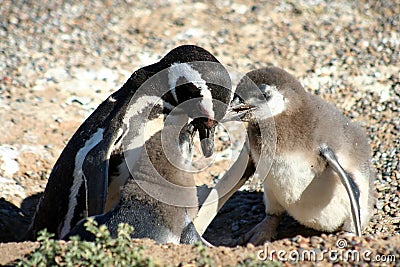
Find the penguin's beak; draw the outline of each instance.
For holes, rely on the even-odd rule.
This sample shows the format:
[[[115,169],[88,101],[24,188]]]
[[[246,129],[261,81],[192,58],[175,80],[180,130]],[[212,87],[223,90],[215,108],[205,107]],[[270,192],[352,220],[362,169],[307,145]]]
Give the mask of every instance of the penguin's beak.
[[[192,122],[192,123],[199,133],[199,137],[200,139],[202,152],[205,157],[209,157],[213,155],[214,149],[214,140],[215,128],[217,124],[217,122],[216,121],[209,118],[203,117],[199,117],[201,118],[195,118]]]
[[[214,127],[208,128],[209,127],[204,127],[199,129],[199,135],[201,142],[201,146],[203,154],[206,157],[211,157],[214,151],[214,143],[215,125]]]

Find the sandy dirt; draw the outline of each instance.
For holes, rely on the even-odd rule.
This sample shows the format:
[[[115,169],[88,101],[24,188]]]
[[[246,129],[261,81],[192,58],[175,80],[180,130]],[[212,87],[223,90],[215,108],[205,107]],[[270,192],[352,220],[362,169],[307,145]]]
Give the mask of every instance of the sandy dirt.
[[[346,239],[346,248],[360,251],[371,250],[373,255],[395,255],[395,262],[371,261],[375,264],[399,265],[400,243],[400,162],[400,113],[400,24],[398,12],[400,5],[399,1],[314,1],[310,0],[253,2],[245,0],[211,2],[171,1],[155,1],[151,3],[137,3],[133,1],[117,1],[45,2],[37,4],[6,0],[0,3],[0,137],[0,243],[0,264],[7,264],[33,250],[38,244],[27,242],[15,243],[29,223],[37,201],[44,189],[52,167],[71,136],[87,116],[110,94],[119,88],[135,69],[155,62],[173,48],[182,44],[195,44],[206,48],[233,72],[242,73],[263,66],[274,65],[284,68],[301,81],[307,91],[317,94],[340,109],[346,116],[359,123],[368,135],[372,151],[372,164],[377,174],[375,184],[377,199],[372,219],[362,238],[345,237],[343,233],[325,234],[301,226],[289,216],[285,216],[278,229],[277,240],[268,245],[269,249],[292,251],[335,249],[338,239]],[[233,240],[253,227],[264,218],[261,187],[258,182],[253,180],[244,186],[224,207],[204,236],[217,247],[206,250],[218,266],[236,264],[265,247],[226,247]],[[157,259],[160,264],[181,265],[194,265],[199,256],[193,247],[185,245],[157,245],[149,240],[134,240],[148,248],[145,253]],[[220,156],[240,149],[234,135],[227,137],[221,132],[217,143],[220,157],[208,168],[196,176],[197,184],[212,184],[234,160],[230,157]],[[325,259],[323,264],[334,264],[347,262]],[[302,264],[313,265],[313,261],[301,261]],[[296,261],[283,264],[293,265]]]

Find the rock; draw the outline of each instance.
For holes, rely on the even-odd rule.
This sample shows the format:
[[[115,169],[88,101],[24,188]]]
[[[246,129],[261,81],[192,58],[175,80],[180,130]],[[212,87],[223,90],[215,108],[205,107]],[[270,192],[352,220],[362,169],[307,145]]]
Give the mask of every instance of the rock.
[[[10,177],[19,170],[19,165],[17,161],[19,154],[18,150],[14,147],[7,145],[1,145],[0,148],[0,174]]]

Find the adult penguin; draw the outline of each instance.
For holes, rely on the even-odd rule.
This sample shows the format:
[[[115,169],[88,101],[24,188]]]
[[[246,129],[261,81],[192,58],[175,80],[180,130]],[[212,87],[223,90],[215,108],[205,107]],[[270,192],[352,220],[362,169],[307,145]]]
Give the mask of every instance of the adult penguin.
[[[64,238],[77,223],[87,217],[106,213],[114,208],[120,200],[120,187],[124,185],[141,157],[146,141],[162,129],[166,118],[174,110],[178,113],[186,115],[187,122],[182,123],[182,127],[188,127],[189,123],[199,132],[203,154],[208,157],[212,154],[214,130],[218,120],[222,118],[232,97],[230,76],[226,70],[211,53],[200,47],[192,45],[183,45],[172,50],[158,62],[135,71],[125,84],[102,103],[77,130],[64,149],[51,172],[47,185],[27,234],[27,238],[34,239],[39,230],[46,228],[50,232],[55,233],[56,238]],[[188,136],[187,130],[183,129],[181,136]],[[180,147],[190,147],[190,145],[181,143]]]

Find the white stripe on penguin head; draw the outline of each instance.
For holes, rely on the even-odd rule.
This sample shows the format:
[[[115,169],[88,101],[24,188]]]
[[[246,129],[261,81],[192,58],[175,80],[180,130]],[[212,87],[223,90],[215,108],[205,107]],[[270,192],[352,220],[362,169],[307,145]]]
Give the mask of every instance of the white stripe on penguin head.
[[[185,63],[173,63],[169,69],[168,77],[169,87],[172,88],[172,92],[174,99],[178,102],[176,91],[175,87],[176,87],[177,82],[180,77],[184,77],[187,81],[193,84],[200,89],[200,94],[203,98],[200,103],[201,107],[209,116],[212,120],[214,117],[214,112],[213,108],[212,95],[210,90],[207,85],[205,80],[202,78],[200,73],[196,70],[192,68],[189,64]]]

